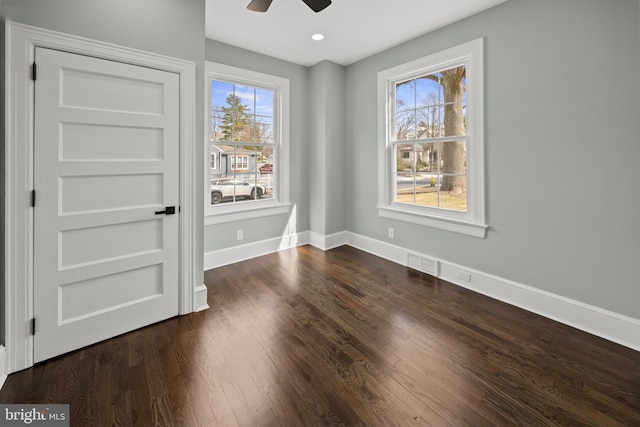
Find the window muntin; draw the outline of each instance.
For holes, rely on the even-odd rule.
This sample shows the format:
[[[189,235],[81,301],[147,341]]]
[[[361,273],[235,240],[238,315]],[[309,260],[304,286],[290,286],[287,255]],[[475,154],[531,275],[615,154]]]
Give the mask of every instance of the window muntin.
[[[382,216],[459,232],[484,238],[486,228],[484,217],[483,113],[483,84],[482,38],[379,73],[378,78],[380,108],[379,112],[380,124],[379,211]]]

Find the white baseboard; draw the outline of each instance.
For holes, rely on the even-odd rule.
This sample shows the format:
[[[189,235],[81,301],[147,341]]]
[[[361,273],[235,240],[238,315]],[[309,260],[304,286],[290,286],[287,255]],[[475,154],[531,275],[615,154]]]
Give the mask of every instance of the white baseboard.
[[[332,249],[347,244],[347,232],[342,232],[329,235],[325,236],[317,232],[309,231],[309,244],[320,249],[324,251]]]
[[[308,244],[310,243],[310,232],[303,232],[277,238],[241,245],[205,253],[204,258],[204,269],[207,270],[235,263],[291,248]]]
[[[535,288],[443,260],[438,259],[439,267],[438,277],[457,285],[471,290],[584,331],[635,350],[640,351],[640,319],[636,319]],[[415,256],[415,252],[380,241],[352,233],[347,233],[347,244],[354,247],[400,264],[407,266],[409,253]],[[424,253],[424,258],[434,258]]]
[[[194,291],[194,302],[195,308],[194,312],[202,311],[209,308],[207,301],[207,287],[203,284],[197,287]]]
[[[420,254],[398,246],[350,232],[343,232],[325,236],[315,232],[303,232],[295,235],[238,246],[205,254],[205,269],[210,269],[238,262],[301,245],[310,244],[322,250],[328,250],[345,244],[407,267],[409,255],[421,256],[437,263],[438,277],[449,282],[581,330],[633,349],[640,352],[640,320],[626,316],[486,273],[432,257],[428,254]]]
[[[5,347],[0,345],[0,389],[1,389],[5,382],[7,378],[6,356],[6,349]]]
[[[402,265],[407,265],[408,252],[409,251],[401,247],[353,233],[349,232],[347,234],[347,243],[348,245],[380,257]]]

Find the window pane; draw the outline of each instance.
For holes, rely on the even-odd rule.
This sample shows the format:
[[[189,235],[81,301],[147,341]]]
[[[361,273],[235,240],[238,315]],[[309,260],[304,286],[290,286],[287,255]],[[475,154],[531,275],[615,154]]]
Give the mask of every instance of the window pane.
[[[223,113],[220,111],[212,111],[210,123],[210,141],[218,141],[223,140],[224,136],[222,127],[223,125]]]
[[[412,80],[396,84],[396,110],[397,112],[413,109],[415,108],[416,91],[416,80]]]
[[[442,181],[440,201],[440,207],[442,208],[460,211],[467,211],[467,189],[466,164],[467,162],[465,141],[452,141],[442,143],[441,154],[441,163]]]
[[[396,144],[396,169],[398,173],[410,173],[414,171],[414,167],[413,160],[414,154],[413,150],[414,144]]]
[[[428,133],[429,129],[427,121],[428,116],[427,115],[428,112],[423,108],[421,108],[416,110],[416,130],[415,139],[426,138],[430,137]]]
[[[233,93],[234,89],[233,90],[234,84],[213,80],[211,82],[211,106],[213,110],[221,111],[222,107],[227,103],[225,101],[228,96]]]
[[[262,198],[269,199],[274,197],[274,187],[275,167],[273,159],[274,159],[275,155],[273,146],[260,146],[256,148],[256,155],[258,167],[256,177],[256,183],[260,188],[258,194],[262,194]]]
[[[255,88],[249,86],[235,85],[235,95],[239,98],[238,106],[242,106],[239,109],[242,114],[249,116],[254,114],[255,108]]]
[[[414,144],[397,144],[396,147],[396,202],[414,204],[415,202],[415,182],[416,178],[415,167],[416,153]]]
[[[437,158],[438,160],[438,151],[439,143],[421,143],[423,144],[418,144],[416,149],[418,154],[417,167],[418,172],[425,173],[437,173],[438,171]]]
[[[238,180],[243,182],[242,187],[236,186],[236,191],[242,190],[242,194],[238,193],[241,197],[242,200],[256,200],[261,197],[263,192],[262,188],[259,184],[259,180],[260,174],[258,169],[259,157],[259,152],[256,146],[245,146],[244,150],[246,154],[242,156],[243,166],[247,167],[241,171],[236,171],[235,175]]]
[[[440,73],[442,79],[447,81],[447,85],[443,85],[444,103],[455,102],[460,102],[464,99],[466,76],[466,71],[464,66],[460,66],[445,70]]]
[[[256,89],[256,93],[255,98],[256,102],[255,113],[261,116],[274,117],[273,111],[275,98],[273,90],[261,89]]]
[[[418,137],[423,139],[430,138],[442,137],[442,118],[443,114],[442,110],[442,106],[431,106],[417,110],[418,133]]]
[[[433,75],[429,75],[419,79],[418,78],[417,93],[418,106],[433,106],[440,105],[444,103],[442,88],[437,76]]]
[[[262,143],[266,143],[273,144],[275,141],[274,136],[273,119],[270,117],[256,116],[254,126],[254,142]]]
[[[445,174],[466,175],[466,152],[465,141],[442,142],[440,158],[440,171]]]
[[[453,210],[457,211],[461,211],[465,212],[467,209],[467,205],[466,192],[461,193],[447,192],[440,192],[440,208]]]
[[[459,136],[466,135],[466,107],[464,103],[460,102],[444,104],[444,125],[443,130],[444,132],[443,136]]]
[[[217,140],[232,141],[249,141],[251,138],[251,129],[252,117],[251,110],[253,103],[252,89],[226,84],[228,83],[219,83],[220,88],[228,89],[231,86],[231,91],[227,93],[224,99],[212,100],[212,105],[215,105],[214,113],[217,119],[216,126],[219,133]],[[220,98],[223,92],[219,92]],[[212,83],[212,92],[214,86]]]
[[[435,162],[437,155],[438,143],[422,143],[416,145],[414,149],[416,158],[415,195],[415,204],[423,206],[437,207],[438,203],[437,173],[437,165]]]
[[[396,115],[396,140],[402,140],[411,139],[415,138],[416,132],[416,118],[414,109],[409,111],[401,112]]]
[[[430,185],[430,178],[424,176],[417,179],[416,184],[416,205],[431,207],[438,207],[439,201],[439,196],[438,187]]]
[[[252,134],[251,117],[244,111],[243,106],[237,106],[237,109],[234,110],[233,119],[231,127],[231,141],[240,142],[248,142],[252,141]]]
[[[396,196],[395,201],[399,203],[411,204],[415,204],[415,174],[410,172],[398,172],[396,175]]]

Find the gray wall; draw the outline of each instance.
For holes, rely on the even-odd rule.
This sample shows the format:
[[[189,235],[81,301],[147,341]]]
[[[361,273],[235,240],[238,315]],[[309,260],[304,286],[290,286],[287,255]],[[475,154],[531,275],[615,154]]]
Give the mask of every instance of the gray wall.
[[[354,165],[347,174],[347,229],[356,233],[384,241],[629,316],[640,319],[640,282],[636,268],[640,261],[640,197],[638,167],[640,156],[640,117],[639,2],[635,0],[513,0],[349,66],[346,73],[347,164]],[[376,131],[376,72],[479,37],[485,37],[485,145],[488,234],[484,240],[380,218],[376,208]],[[390,225],[396,229],[396,239],[390,242],[385,235]]]
[[[344,94],[345,68],[329,61],[322,61],[310,69],[310,135],[310,155],[308,165],[310,173],[309,181],[310,207],[310,230],[325,235],[345,231],[345,185],[344,181],[345,165],[345,115]]]
[[[280,215],[209,226],[205,227],[204,236],[204,251],[209,252],[238,245],[251,243],[309,230],[309,175],[308,171],[309,145],[309,119],[308,115],[309,89],[309,69],[305,67],[211,40],[206,40],[206,59],[211,61],[290,79],[290,199],[292,206],[289,215]],[[236,232],[239,228],[244,230],[244,240],[236,241]]]
[[[2,12],[6,18],[13,21],[81,36],[116,44],[167,55],[197,62],[200,72],[204,49],[204,22],[205,0],[111,0],[107,1],[93,0],[3,0]]]
[[[204,26],[205,0],[20,0],[3,0],[0,9],[3,19],[89,38],[192,61],[196,64],[196,81],[197,85],[196,102],[196,144],[198,157],[196,174],[197,194],[202,194],[202,166],[204,114],[203,108],[204,102],[203,78],[205,33]],[[196,222],[198,251],[202,251],[202,222],[203,200],[197,199],[198,204],[195,208],[198,215]],[[197,272],[194,278],[196,286],[203,283],[202,258],[197,256]],[[0,306],[0,319],[4,320],[4,302]],[[4,205],[0,211],[1,223],[4,224]],[[4,177],[4,159],[0,165]],[[4,335],[4,325],[1,326],[0,333]],[[4,270],[4,255],[1,262]],[[4,297],[4,289],[0,293]]]

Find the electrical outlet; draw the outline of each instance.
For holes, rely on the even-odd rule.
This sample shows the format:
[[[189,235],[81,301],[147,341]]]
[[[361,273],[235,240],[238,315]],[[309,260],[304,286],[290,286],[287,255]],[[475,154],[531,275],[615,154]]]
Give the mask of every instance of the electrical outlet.
[[[395,237],[395,232],[394,228],[389,228],[388,231],[388,238],[390,239],[394,239]]]
[[[237,239],[238,241],[243,240],[244,236],[243,230],[242,229],[238,229],[240,230],[237,230]]]

